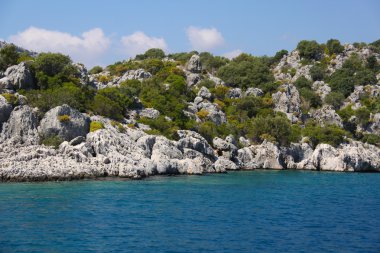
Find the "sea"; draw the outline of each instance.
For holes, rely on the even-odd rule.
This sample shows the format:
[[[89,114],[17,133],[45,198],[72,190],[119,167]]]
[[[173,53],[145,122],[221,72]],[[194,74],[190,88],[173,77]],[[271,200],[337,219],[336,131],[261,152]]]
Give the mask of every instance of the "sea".
[[[231,172],[224,174],[210,174],[199,176],[156,176],[141,180],[125,180],[110,178],[99,180],[90,180],[63,182],[18,183],[0,183],[0,252],[278,252],[380,252],[380,174],[372,173],[347,173],[329,172],[256,170]]]

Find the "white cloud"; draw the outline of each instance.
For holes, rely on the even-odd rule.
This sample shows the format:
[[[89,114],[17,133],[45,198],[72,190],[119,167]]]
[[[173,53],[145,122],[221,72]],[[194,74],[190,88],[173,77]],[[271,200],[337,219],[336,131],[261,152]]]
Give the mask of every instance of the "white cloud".
[[[58,52],[69,55],[74,61],[78,61],[90,66],[95,65],[95,61],[98,61],[101,55],[106,52],[109,47],[111,40],[104,35],[103,31],[99,28],[95,28],[85,32],[80,36],[81,37],[58,31],[54,31],[35,27],[31,27],[15,35],[9,36],[9,41],[17,45],[33,51],[42,52]]]
[[[124,47],[124,51],[130,56],[134,56],[138,54],[144,53],[146,51],[151,48],[159,48],[165,51],[167,51],[167,45],[164,39],[162,38],[151,37],[147,36],[144,32],[138,31],[130,35],[124,36],[120,39]]]
[[[242,50],[238,49],[231,51],[223,54],[223,56],[229,59],[232,59],[238,56],[242,53],[243,53]]]
[[[222,46],[224,43],[224,39],[221,33],[215,28],[199,28],[191,26],[187,28],[187,35],[192,47],[194,50],[203,51],[211,50],[218,47]]]

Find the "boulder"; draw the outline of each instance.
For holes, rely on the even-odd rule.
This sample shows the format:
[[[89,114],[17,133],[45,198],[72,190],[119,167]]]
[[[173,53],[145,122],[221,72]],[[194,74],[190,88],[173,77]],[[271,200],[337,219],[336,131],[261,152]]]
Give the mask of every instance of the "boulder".
[[[208,100],[211,99],[212,95],[211,93],[206,87],[202,86],[198,92],[197,96]]]
[[[251,88],[253,87],[249,88],[248,88],[245,93],[245,96],[251,96],[260,97],[264,95],[264,93],[261,89],[257,88]]]
[[[312,86],[312,89],[320,96],[323,101],[327,95],[331,92],[331,89],[329,85],[323,81],[315,81]]]
[[[25,105],[21,106],[16,106],[10,115],[9,119],[3,126],[0,139],[3,141],[7,140],[11,140],[12,143],[19,143],[27,145],[37,144],[39,142],[39,138],[37,130],[38,124],[38,119],[37,110]]]
[[[213,140],[213,145],[216,150],[219,157],[223,157],[227,159],[233,159],[236,155],[238,149],[237,148],[233,143],[222,139],[218,137],[215,137]]]
[[[232,99],[241,98],[242,96],[242,90],[239,88],[232,88],[234,89],[230,89],[228,92],[227,96]]]
[[[214,164],[216,170],[219,171],[236,170],[240,168],[235,164],[235,163],[230,160],[223,157],[219,157],[217,161]]]
[[[343,127],[342,119],[340,117],[336,112],[331,105],[325,105],[321,108],[316,110],[311,110],[309,113],[311,118],[315,119],[319,124],[323,127],[327,125],[335,125],[341,127]]]
[[[48,111],[45,115],[41,121],[39,129],[39,133],[43,136],[47,137],[50,136],[58,136],[64,140],[69,141],[79,136],[86,136],[89,131],[90,122],[90,118],[84,115],[77,110],[72,108],[67,105],[61,105],[63,106],[58,106]]]
[[[196,105],[195,106],[194,110],[199,111],[203,110],[207,111],[207,119],[208,119],[213,122],[217,125],[220,125],[227,122],[227,119],[225,113],[218,108],[217,104],[211,103],[207,101],[204,101]],[[190,106],[189,109],[191,109]]]
[[[6,99],[2,96],[0,94],[0,130],[3,123],[7,121],[12,111],[12,105],[8,103]]]
[[[29,69],[29,68],[25,62],[21,62],[20,64],[12,66],[8,68],[7,69],[4,74],[6,76],[1,79],[0,80],[0,89],[14,90],[23,89],[30,89],[34,87],[33,77]]]
[[[284,169],[283,162],[283,158],[280,149],[274,144],[270,142],[266,141],[265,140],[262,144],[258,145],[254,145],[249,147],[251,150],[253,154],[254,160],[253,158],[253,162],[257,167],[255,168],[272,169]]]
[[[80,63],[77,63],[72,65],[77,69],[77,76],[79,79],[81,84],[83,85],[87,85],[89,82],[89,78],[87,69],[84,65]]]
[[[272,95],[273,102],[275,106],[274,110],[277,111],[282,112],[286,114],[288,118],[293,123],[297,123],[298,119],[301,114],[300,105],[301,102],[299,93],[295,86],[292,84],[284,84],[280,86],[279,91],[273,94]]]
[[[160,116],[160,112],[157,110],[153,108],[146,108],[144,109],[143,109],[138,112],[140,117],[143,117],[151,119],[156,119]]]
[[[195,55],[192,55],[188,62],[187,61],[186,68],[187,70],[193,73],[201,73],[202,69],[202,66],[199,55],[193,54]]]
[[[380,135],[380,113],[376,113],[371,116],[371,120],[369,125],[366,130],[371,133],[375,134]]]
[[[186,72],[186,82],[188,87],[191,87],[197,85],[201,80],[201,76],[199,74],[188,72]]]
[[[179,137],[178,143],[177,145],[180,150],[190,149],[193,150],[197,151],[203,155],[213,160],[216,159],[213,148],[211,147],[204,137],[203,137],[199,134],[193,131],[187,130],[178,130],[177,133]]]

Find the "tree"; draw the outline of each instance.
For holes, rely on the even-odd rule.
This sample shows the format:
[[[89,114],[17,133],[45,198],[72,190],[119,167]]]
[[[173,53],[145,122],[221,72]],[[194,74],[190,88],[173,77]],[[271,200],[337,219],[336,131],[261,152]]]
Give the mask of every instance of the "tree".
[[[46,75],[52,77],[56,75],[61,73],[70,66],[72,62],[69,56],[64,55],[59,53],[40,53],[35,60],[34,67],[35,65],[36,72],[42,72]]]
[[[20,55],[17,51],[17,50],[16,46],[12,44],[9,44],[0,49],[0,71],[4,71],[9,67],[17,64],[17,61]]]
[[[327,41],[326,46],[330,55],[335,54],[339,54],[343,52],[344,48],[344,46],[342,46],[339,40],[335,39],[331,39]]]
[[[283,57],[283,56],[288,54],[288,51],[283,49],[283,50],[278,51],[272,59],[271,62],[271,64],[276,64],[276,63],[280,62],[280,61]]]
[[[304,76],[300,76],[294,83],[294,85],[298,88],[296,89],[308,88],[306,89],[311,89],[312,84],[313,83]]]
[[[322,49],[320,45],[314,40],[311,41],[303,40],[298,43],[297,48],[301,57],[311,60],[316,60],[320,59],[322,53]]]
[[[136,60],[154,59],[163,59],[165,57],[165,53],[162,49],[156,48],[152,48],[148,50],[143,54],[141,54],[136,56]]]

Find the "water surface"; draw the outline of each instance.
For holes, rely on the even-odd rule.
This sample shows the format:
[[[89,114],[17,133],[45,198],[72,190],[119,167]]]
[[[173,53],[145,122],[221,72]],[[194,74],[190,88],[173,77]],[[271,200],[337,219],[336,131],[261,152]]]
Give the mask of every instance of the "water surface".
[[[138,181],[125,180],[28,183],[8,183],[0,184],[0,252],[217,252],[380,252],[380,174],[334,173],[291,171],[251,171],[199,176],[156,177]]]

